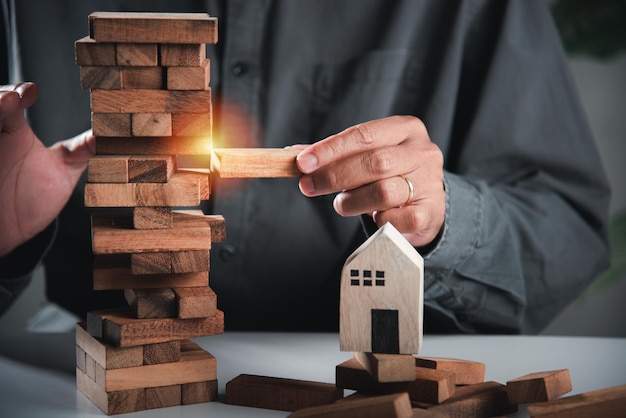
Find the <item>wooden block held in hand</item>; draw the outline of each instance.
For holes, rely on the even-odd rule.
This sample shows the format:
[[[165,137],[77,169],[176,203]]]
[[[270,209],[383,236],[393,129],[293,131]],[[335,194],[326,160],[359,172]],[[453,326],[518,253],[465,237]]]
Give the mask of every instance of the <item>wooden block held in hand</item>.
[[[226,383],[226,398],[225,403],[233,405],[246,406],[267,409],[287,411],[293,411],[303,408],[331,403],[343,397],[343,390],[338,388],[334,384],[300,380],[242,374]]]
[[[167,229],[172,227],[173,223],[173,215],[172,208],[167,206],[163,207],[133,207],[133,229]]]
[[[211,170],[218,174],[222,178],[269,178],[292,177],[300,177],[302,174],[298,169],[296,165],[296,158],[301,150],[296,148],[277,149],[255,148],[223,148],[221,149],[215,149],[211,159]]]
[[[554,399],[572,390],[572,385],[568,368],[552,371],[538,372],[525,375],[507,382],[507,390],[509,401],[516,404],[542,402]]]
[[[162,44],[160,50],[160,65],[164,67],[195,67],[200,66],[202,62],[206,59],[206,44]]]
[[[114,43],[96,42],[88,36],[87,36],[75,42],[75,63],[80,66],[116,66],[116,47]]]
[[[422,367],[452,372],[455,376],[455,381],[457,385],[476,384],[484,381],[485,371],[485,364],[480,362],[450,358],[436,357],[425,357],[421,356],[415,358],[415,365],[418,367]]]
[[[167,67],[167,90],[204,90],[209,87],[210,77],[210,61],[206,58],[198,67]]]
[[[135,66],[154,67],[158,65],[158,48],[156,43],[118,43],[116,46],[116,62],[118,66]]]
[[[217,297],[214,291],[208,287],[199,287],[195,288],[172,288],[176,296],[178,309],[177,316],[180,318],[194,318],[211,317],[217,313]]]
[[[565,397],[544,402],[528,405],[528,412],[531,418],[586,418],[591,417],[614,418],[622,418],[626,409],[626,384],[618,386],[615,386],[594,391],[587,392],[572,396]]]
[[[332,404],[310,407],[297,410],[288,416],[290,418],[409,418],[413,417],[413,412],[409,398],[407,393],[397,393],[397,394],[369,397],[353,400],[346,402],[336,402]]]
[[[415,380],[415,358],[411,355],[387,354],[381,354],[358,352],[354,352],[353,355],[357,360],[370,374],[377,382],[394,382],[411,381]]]
[[[149,156],[135,155],[130,157],[128,162],[129,182],[134,183],[166,183],[174,173],[176,168],[174,156],[168,155]]]
[[[88,161],[87,176],[87,181],[94,183],[128,183],[128,161],[130,157],[127,155],[113,156],[95,155]]]

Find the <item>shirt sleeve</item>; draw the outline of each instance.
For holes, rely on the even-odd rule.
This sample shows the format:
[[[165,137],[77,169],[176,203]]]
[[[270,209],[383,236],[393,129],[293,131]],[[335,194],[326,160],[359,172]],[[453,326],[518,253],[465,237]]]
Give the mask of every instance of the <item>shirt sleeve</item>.
[[[23,291],[29,284],[34,271],[39,265],[52,244],[57,230],[57,222],[55,221],[49,225],[46,229],[27,242],[18,247],[6,256],[0,257],[0,316],[4,314]]]

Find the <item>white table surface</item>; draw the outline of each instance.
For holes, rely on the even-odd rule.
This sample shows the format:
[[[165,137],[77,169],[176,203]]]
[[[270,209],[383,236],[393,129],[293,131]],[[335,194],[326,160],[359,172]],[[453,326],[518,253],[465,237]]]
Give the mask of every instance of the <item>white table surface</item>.
[[[626,338],[610,338],[527,336],[432,336],[426,335],[420,355],[459,358],[484,362],[486,366],[486,379],[504,383],[508,380],[533,372],[569,368],[572,381],[574,394],[626,383]],[[76,389],[74,374],[75,358],[73,334],[32,334],[0,335],[0,415],[7,418],[22,417],[104,417],[103,413]],[[217,358],[219,393],[222,400],[227,382],[242,373],[334,383],[335,366],[350,357],[350,353],[339,352],[338,334],[227,333],[220,335],[193,339]],[[232,406],[217,402],[157,409],[121,415],[126,418],[143,417],[203,417],[285,417],[290,413],[284,412]],[[523,406],[515,416],[528,416]]]

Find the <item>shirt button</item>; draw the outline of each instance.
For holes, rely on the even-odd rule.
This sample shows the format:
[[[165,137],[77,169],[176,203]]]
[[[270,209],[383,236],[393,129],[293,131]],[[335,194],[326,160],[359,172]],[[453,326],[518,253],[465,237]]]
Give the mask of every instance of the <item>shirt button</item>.
[[[233,75],[238,77],[244,75],[248,70],[248,66],[246,63],[242,62],[235,62],[231,67],[231,72]]]
[[[227,262],[231,261],[234,257],[236,252],[236,249],[233,245],[229,244],[223,244],[219,251],[219,256],[222,261]]]

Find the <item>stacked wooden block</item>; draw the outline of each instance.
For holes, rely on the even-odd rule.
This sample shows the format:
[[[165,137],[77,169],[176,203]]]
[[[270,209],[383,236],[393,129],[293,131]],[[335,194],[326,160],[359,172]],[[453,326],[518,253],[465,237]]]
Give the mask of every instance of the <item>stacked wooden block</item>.
[[[96,137],[96,156],[89,161],[85,198],[86,207],[92,208],[92,242],[94,255],[94,290],[123,289],[129,306],[88,312],[87,321],[76,325],[77,388],[108,415],[176,405],[211,401],[217,398],[216,359],[189,339],[222,333],[224,328],[223,313],[217,309],[217,297],[209,286],[210,243],[225,240],[225,224],[222,216],[202,214],[196,207],[210,196],[209,171],[177,170],[177,155],[211,155],[211,95],[205,45],[217,41],[217,21],[206,14],[112,13],[98,12],[89,15],[89,36],[75,42],[76,62],[80,67],[82,88],[90,90],[93,132]]]

